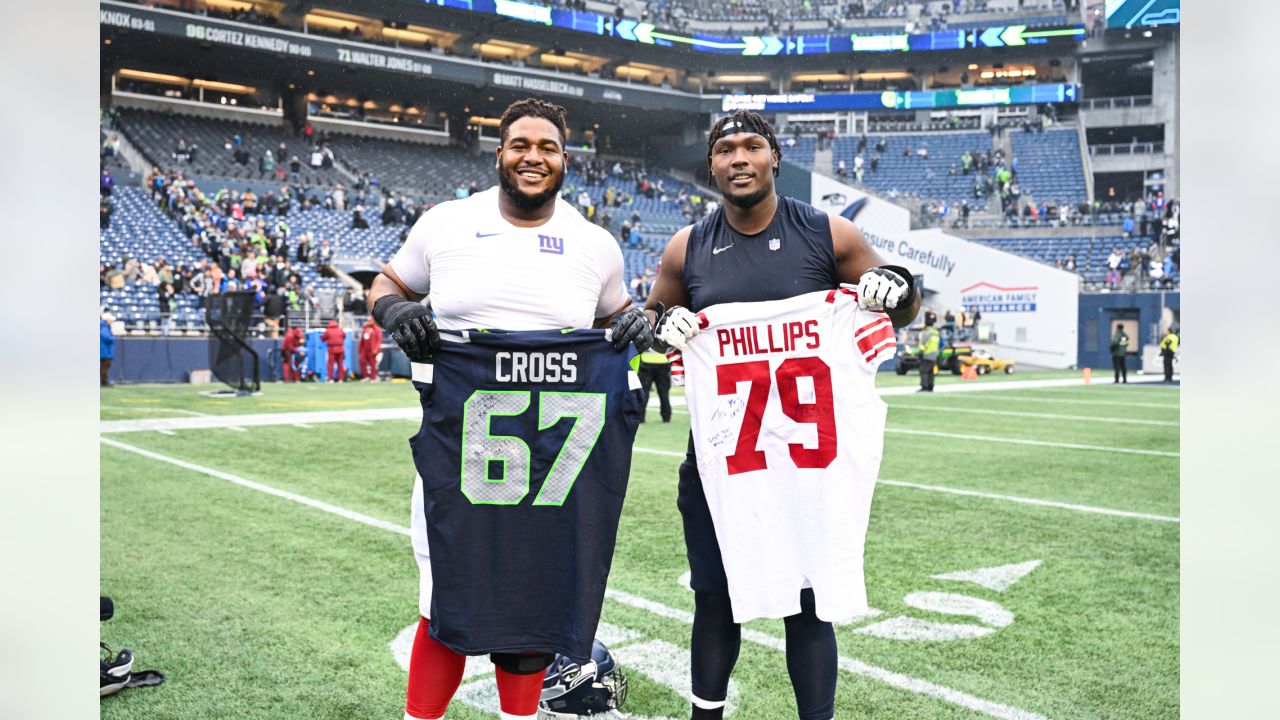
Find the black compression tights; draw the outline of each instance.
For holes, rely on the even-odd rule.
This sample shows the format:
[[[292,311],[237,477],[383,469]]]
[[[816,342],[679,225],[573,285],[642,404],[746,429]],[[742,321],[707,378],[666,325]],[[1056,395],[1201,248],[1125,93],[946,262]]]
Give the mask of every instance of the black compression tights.
[[[794,690],[800,720],[829,720],[833,717],[837,672],[837,652],[833,625],[817,618],[813,590],[806,589],[801,592],[801,613],[785,618],[787,666]],[[695,597],[695,611],[691,644],[693,693],[697,698],[708,701],[722,701],[726,698],[729,678],[738,657],[740,646],[741,626],[733,622],[731,602],[727,593],[710,593],[696,592]],[[720,712],[695,714],[695,717],[719,718]]]

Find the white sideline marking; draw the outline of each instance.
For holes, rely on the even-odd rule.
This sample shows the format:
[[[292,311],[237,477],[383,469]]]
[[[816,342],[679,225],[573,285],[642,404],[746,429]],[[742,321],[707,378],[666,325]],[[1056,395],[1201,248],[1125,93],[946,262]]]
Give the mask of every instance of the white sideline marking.
[[[140,405],[135,406],[109,405],[100,405],[101,409],[128,411],[156,411],[169,412],[193,416],[209,417],[209,414],[178,408]]]
[[[157,432],[163,435],[170,436],[175,436],[178,434],[172,431],[166,430],[157,430]]]
[[[1181,455],[1177,452],[1115,447],[1013,438],[964,434],[900,428],[886,428],[885,433],[893,433],[990,442],[1081,450],[1177,458]]]
[[[100,423],[100,433],[117,433],[155,430],[159,429],[178,430],[209,429],[226,428],[233,424],[242,430],[246,427],[304,424],[347,423],[360,421],[412,420],[421,422],[422,412],[421,407],[401,407],[397,408],[364,409],[335,411],[313,411],[282,413],[270,413],[182,418],[163,418],[109,421]]]
[[[311,424],[385,420],[406,420],[421,421],[421,408],[385,408],[371,410],[323,411],[226,416],[209,416],[198,418],[170,418],[146,420],[109,421],[100,423],[100,433],[115,433],[173,430],[229,428],[229,423],[252,426],[292,425],[304,418]],[[1139,519],[1179,522],[1179,518],[1125,511],[1045,500],[881,479],[880,483],[929,491],[942,492],[1061,509]],[[633,452],[683,459],[685,452],[668,451],[635,446]],[[1019,442],[1015,440],[992,439],[996,441]],[[1155,454],[1159,451],[1133,451]],[[1036,441],[1023,441],[1030,444],[1041,444]],[[1103,448],[1120,452],[1125,449]]]
[[[878,680],[895,687],[922,694],[983,713],[1002,720],[1049,720],[1043,716],[990,701],[939,685],[840,656],[838,662],[841,669]],[[101,443],[155,460],[167,463],[278,497],[289,500],[360,523],[406,536],[410,535],[409,529],[359,513],[210,468],[139,448],[100,436]],[[606,596],[615,601],[687,624],[693,624],[693,614],[614,589],[606,589]],[[743,638],[751,642],[785,652],[785,640],[744,628]]]
[[[923,484],[879,478],[877,484],[973,497],[1073,511],[1155,521],[1180,523],[1180,519],[1176,517],[1120,510],[1019,496],[1008,495],[941,486]],[[632,451],[669,457],[684,458],[685,453],[652,449],[635,446]]]
[[[1039,446],[1090,451],[1159,456],[1164,457],[1181,457],[1177,452],[1115,447],[1013,438],[990,436],[984,436],[898,428],[886,428],[885,433],[893,433],[923,435],[952,439],[971,440],[1011,444]],[[672,410],[676,413],[688,414],[688,410]],[[903,407],[897,404],[889,407]]]
[[[293,423],[293,427],[296,427],[302,429],[312,429],[315,427],[309,424],[303,423]]]
[[[1096,405],[1177,410],[1181,408],[1178,404],[1160,403],[1127,402],[1107,400],[1092,400],[1051,397],[1040,397],[1024,395],[1007,395],[1003,393],[992,393],[987,397],[983,397],[982,400],[1033,402],[1064,404]]]
[[[116,441],[105,437],[100,437],[101,443],[151,459],[167,463],[268,494],[283,498],[351,520],[406,536],[410,535],[409,529],[353,511],[217,470],[164,455]]]
[[[871,678],[896,687],[932,697],[1004,720],[1047,720],[1044,716],[990,701],[926,681],[897,673],[840,655],[838,659],[839,667],[845,671]],[[615,601],[689,624],[693,621],[692,613],[664,606],[658,603],[620,591],[608,589],[605,596]],[[759,631],[743,628],[742,638],[750,642],[785,653],[785,640]]]
[[[878,479],[878,484],[988,499],[1081,512],[1164,522],[1180,523],[1180,518],[1176,517],[1143,513],[1089,506],[1032,498],[1005,495],[971,490],[882,479]]]
[[[931,405],[923,405],[912,403],[894,403],[889,405],[890,409],[925,410],[933,412],[946,412],[980,414],[1063,420],[1072,420],[1085,421],[1093,423],[1105,423],[1147,425],[1178,427],[1179,421],[1150,420],[1144,419],[1070,415],[1016,411],[1004,411],[989,409]]]

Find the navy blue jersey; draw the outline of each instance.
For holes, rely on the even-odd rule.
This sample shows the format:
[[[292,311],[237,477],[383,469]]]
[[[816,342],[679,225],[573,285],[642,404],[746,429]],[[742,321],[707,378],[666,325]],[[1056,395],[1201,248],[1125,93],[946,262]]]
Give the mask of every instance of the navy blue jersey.
[[[601,609],[629,473],[632,443],[643,409],[638,380],[629,364],[636,351],[615,352],[600,330],[442,333],[449,336],[430,366],[415,365],[414,377],[423,405],[423,426],[410,442],[417,471],[422,476],[432,576],[431,636],[462,654],[533,651],[561,653],[582,660],[589,658]]]
[[[688,238],[683,273],[683,282],[690,298],[690,309],[696,313],[714,304],[779,300],[818,290],[830,290],[838,285],[829,215],[811,205],[779,195],[777,210],[769,225],[760,233],[748,236],[740,233],[729,225],[722,205],[694,226]]]

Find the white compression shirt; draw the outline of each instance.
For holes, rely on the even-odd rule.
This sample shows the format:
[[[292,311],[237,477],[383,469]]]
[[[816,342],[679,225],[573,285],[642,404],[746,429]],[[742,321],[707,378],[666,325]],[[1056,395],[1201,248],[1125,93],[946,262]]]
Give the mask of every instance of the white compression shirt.
[[[623,282],[623,258],[616,240],[605,230],[587,221],[576,209],[557,197],[553,216],[539,227],[516,227],[505,220],[498,209],[499,187],[494,187],[465,199],[444,202],[423,214],[411,229],[408,239],[389,264],[409,289],[429,296],[438,326],[445,329],[481,328],[511,330],[590,328],[596,318],[607,317],[631,302]]]

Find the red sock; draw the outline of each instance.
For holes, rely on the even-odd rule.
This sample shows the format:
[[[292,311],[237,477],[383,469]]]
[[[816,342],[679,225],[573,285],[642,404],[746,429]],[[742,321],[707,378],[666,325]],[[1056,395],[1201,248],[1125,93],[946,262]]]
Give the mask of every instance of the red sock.
[[[412,717],[433,720],[443,717],[450,701],[459,686],[464,672],[466,657],[451,650],[429,636],[430,620],[425,617],[421,617],[412,649],[407,690],[406,713]]]
[[[533,716],[537,713],[545,672],[539,672],[523,675],[511,673],[501,668],[496,667],[496,681],[500,699],[500,706],[503,713],[516,716]]]

